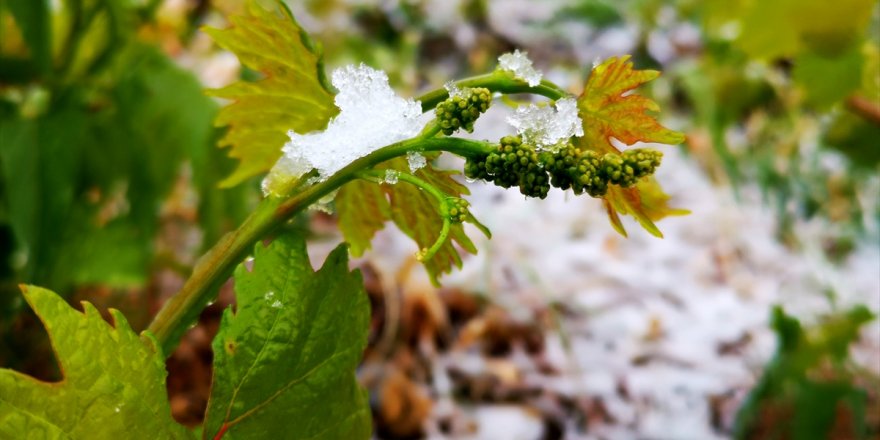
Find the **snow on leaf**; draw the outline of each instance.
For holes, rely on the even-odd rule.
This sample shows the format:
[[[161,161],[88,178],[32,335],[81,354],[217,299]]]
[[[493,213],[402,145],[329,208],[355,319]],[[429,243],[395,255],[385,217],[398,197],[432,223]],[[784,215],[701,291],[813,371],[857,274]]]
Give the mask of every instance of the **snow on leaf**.
[[[349,271],[346,247],[340,245],[329,255],[321,270],[313,271],[303,238],[288,234],[278,238],[267,247],[261,244],[256,245],[252,271],[241,264],[234,273],[237,309],[224,311],[220,329],[213,342],[214,360],[214,376],[204,430],[205,438],[258,438],[367,439],[371,432],[371,419],[367,396],[356,380],[355,371],[367,341],[369,322],[369,306],[359,273]]]
[[[370,241],[375,233],[383,228],[386,221],[393,220],[400,230],[415,241],[419,249],[430,247],[438,237],[442,227],[442,216],[434,198],[410,184],[380,185],[362,181],[354,181],[341,188],[335,201],[339,218],[339,226],[346,240],[351,246],[352,255],[359,256],[370,247]],[[455,224],[451,226],[450,237],[432,259],[422,261],[433,283],[437,284],[439,275],[450,272],[453,267],[461,267],[462,261],[456,246],[472,254],[476,253],[475,246],[465,233],[461,224]],[[451,178],[454,172],[438,170],[428,164],[413,174],[451,197],[460,197],[469,193],[466,187]],[[376,168],[392,169],[401,172],[409,172],[408,159],[401,157],[382,164]],[[433,159],[437,154],[427,155],[427,160]]]
[[[684,142],[685,138],[683,134],[664,127],[652,115],[660,110],[655,101],[631,92],[637,87],[659,76],[659,72],[651,70],[634,70],[628,55],[619,58],[613,57],[594,67],[583,92],[578,98],[578,110],[583,122],[584,136],[573,139],[574,143],[582,148],[595,150],[601,153],[617,153],[621,152],[611,143],[612,137],[628,146],[638,142],[654,142],[672,144]],[[656,182],[648,180],[649,184],[640,184],[633,188],[627,189],[612,187],[604,198],[610,221],[621,235],[627,235],[617,214],[633,215],[645,229],[655,236],[662,237],[662,234],[653,222],[663,217],[680,211],[667,207],[668,198]],[[643,194],[645,188],[651,188],[651,194]],[[651,211],[646,210],[651,206]]]
[[[287,140],[285,133],[290,129],[303,133],[323,129],[330,118],[337,113],[332,94],[323,82],[323,65],[320,52],[281,2],[259,2],[253,0],[248,3],[245,15],[231,17],[232,26],[227,29],[204,29],[220,46],[234,53],[245,66],[261,73],[264,77],[256,82],[240,81],[226,87],[210,91],[213,96],[229,99],[233,102],[221,110],[216,120],[218,126],[229,126],[227,133],[220,142],[220,146],[231,146],[229,155],[241,161],[236,171],[222,182],[223,186],[233,186],[251,177],[269,170],[281,155],[281,148]],[[267,9],[264,3],[271,3],[274,7]]]
[[[114,325],[108,324],[94,306],[83,301],[84,313],[79,313],[53,292],[35,286],[21,286],[27,301],[46,327],[65,379],[57,383],[46,383],[12,370],[0,369],[0,438],[86,438],[170,439],[193,438],[192,434],[172,419],[164,381],[166,375],[164,357],[149,333],[139,337],[132,330],[122,314],[115,310],[110,311]]]
[[[397,96],[390,86],[385,73],[362,64],[358,66],[348,66],[335,70],[332,74],[332,83],[340,91],[335,97],[335,103],[341,112],[329,122],[326,130],[308,134],[299,134],[292,130],[289,132],[290,140],[283,148],[284,155],[272,170],[264,183],[265,193],[275,193],[274,188],[282,188],[277,182],[286,182],[303,174],[313,168],[318,170],[320,180],[324,180],[353,161],[387,145],[415,136],[423,127],[421,106],[419,102]]]

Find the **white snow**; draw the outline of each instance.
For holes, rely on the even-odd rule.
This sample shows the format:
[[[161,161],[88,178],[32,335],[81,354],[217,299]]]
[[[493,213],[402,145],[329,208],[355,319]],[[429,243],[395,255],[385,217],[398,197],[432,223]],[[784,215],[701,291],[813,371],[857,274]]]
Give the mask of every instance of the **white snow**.
[[[387,169],[385,173],[384,182],[385,183],[393,185],[398,183],[399,179],[399,172],[395,170],[389,169]]]
[[[450,97],[457,97],[462,96],[462,91],[455,83],[455,82],[450,80],[445,83],[444,86],[448,93]]]
[[[324,131],[305,134],[289,131],[290,141],[283,146],[283,154],[264,181],[263,188],[265,194],[277,194],[287,183],[314,168],[319,172],[319,180],[325,179],[353,161],[387,145],[410,138],[418,134],[424,124],[420,103],[412,99],[398,97],[390,87],[386,73],[361,64],[357,66],[351,65],[337,69],[332,73],[331,81],[339,91],[334,102],[341,112],[328,125]]]
[[[517,49],[512,53],[506,53],[498,57],[499,67],[502,70],[508,71],[514,74],[515,78],[520,79],[528,83],[532,87],[539,85],[542,78],[542,73],[534,68],[532,62],[528,57],[526,52],[521,52]]]
[[[584,136],[583,123],[578,114],[576,99],[571,98],[565,98],[556,100],[555,109],[549,106],[540,106],[533,104],[526,106],[519,106],[514,113],[507,118],[508,123],[516,129],[518,134],[522,136],[524,142],[531,145],[535,145],[538,149],[548,149],[573,136]]]
[[[875,241],[864,243],[842,265],[832,265],[815,254],[788,248],[776,240],[775,213],[762,202],[758,188],[741,187],[742,200],[737,201],[729,188],[716,188],[698,165],[673,148],[664,148],[664,164],[657,177],[673,197],[673,205],[694,210],[693,214],[659,221],[665,239],[652,238],[628,217],[624,219],[630,238],[620,237],[610,226],[600,201],[554,190],[546,200],[526,200],[515,192],[480,183],[470,184],[473,214],[492,230],[493,240],[484,239],[474,230],[469,231],[480,251],[459,270],[441,279],[445,287],[487,293],[490,301],[523,320],[533,319],[541,304],[565,304],[557,330],[547,335],[544,359],[558,373],[544,374],[535,364],[518,370],[534,386],[581,399],[600,399],[614,421],[590,424],[587,438],[724,438],[711,426],[712,399],[720,399],[726,425],[775,349],[775,337],[767,322],[771,307],[779,303],[809,326],[816,316],[831,311],[826,294],[829,281],[834,281],[839,310],[863,303],[876,313],[880,310],[880,248]],[[378,233],[370,261],[383,273],[392,278],[414,250],[410,239],[392,227]],[[854,359],[877,374],[880,367],[880,320],[866,326],[863,339],[854,349]],[[821,230],[821,224],[799,224],[798,235],[806,244],[818,239],[813,228]],[[495,429],[497,421],[478,417],[480,429]],[[459,366],[464,353],[453,351],[445,356]],[[466,371],[475,375],[487,368],[476,363]]]

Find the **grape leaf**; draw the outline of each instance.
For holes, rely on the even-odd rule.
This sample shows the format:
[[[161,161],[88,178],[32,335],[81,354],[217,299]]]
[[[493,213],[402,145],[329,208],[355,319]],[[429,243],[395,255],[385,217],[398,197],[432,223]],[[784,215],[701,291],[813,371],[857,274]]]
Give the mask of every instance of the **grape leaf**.
[[[442,218],[436,200],[418,188],[403,182],[392,185],[378,185],[369,182],[357,181],[342,186],[334,201],[339,215],[339,226],[347,242],[351,243],[352,254],[359,257],[369,246],[374,233],[382,229],[387,220],[393,220],[400,230],[415,241],[420,249],[430,247],[438,237],[442,228]],[[450,233],[450,237],[433,257],[423,263],[433,283],[438,285],[438,275],[451,271],[453,266],[461,267],[462,261],[455,243],[467,252],[475,254],[477,250],[472,241],[467,237],[461,224],[453,224]],[[458,197],[469,194],[467,188],[450,177],[456,172],[437,170],[429,164],[413,174],[452,197]],[[379,169],[393,169],[403,172],[410,172],[406,158],[397,158],[375,167]]]
[[[623,237],[628,235],[617,213],[632,215],[644,229],[653,235],[662,238],[662,233],[653,222],[668,216],[688,215],[691,211],[669,207],[667,202],[670,198],[662,189],[658,182],[653,178],[640,181],[635,187],[624,188],[614,185],[610,186],[607,194],[603,201],[607,210],[612,225]]]
[[[301,133],[322,129],[338,111],[333,102],[333,95],[324,81],[323,64],[319,48],[300,27],[283,3],[275,1],[267,2],[249,1],[245,15],[231,17],[232,26],[227,29],[204,29],[220,46],[234,53],[244,65],[261,73],[265,77],[255,82],[240,81],[223,88],[209,91],[213,96],[229,99],[234,102],[221,110],[215,122],[219,126],[229,125],[229,129],[219,145],[232,147],[229,155],[241,161],[236,171],[222,182],[222,186],[232,186],[270,169],[281,155],[281,149],[287,140],[286,132],[291,129]]]
[[[293,235],[282,235],[267,247],[257,245],[251,272],[242,264],[235,272],[237,312],[227,309],[213,343],[214,357],[214,377],[204,431],[204,438],[327,438],[369,438],[371,431],[371,417],[366,394],[358,385],[354,372],[366,345],[369,322],[369,307],[359,273],[348,271],[347,250],[342,246],[336,248],[319,271],[313,272],[303,239]]]
[[[628,145],[638,142],[656,142],[676,145],[686,140],[683,134],[664,127],[651,114],[659,111],[659,107],[654,101],[631,92],[637,87],[658,77],[660,72],[652,70],[634,70],[628,55],[619,58],[613,57],[594,67],[583,92],[578,98],[579,115],[583,120],[584,136],[573,138],[578,146],[604,153],[618,153],[619,151],[611,142],[612,137]],[[626,232],[617,213],[634,216],[647,231],[656,236],[662,237],[661,233],[653,222],[667,215],[682,211],[667,207],[668,198],[654,181],[651,195],[641,194],[647,186],[641,185],[627,189],[611,186],[604,199],[611,223],[619,233],[626,236]],[[646,210],[651,205],[651,211]]]
[[[19,438],[26,433],[28,438],[170,438],[193,438],[192,434],[173,420],[166,393],[164,357],[158,350],[155,340],[146,332],[141,339],[134,333],[121,313],[112,309],[113,327],[103,320],[99,311],[89,303],[83,302],[85,313],[79,313],[53,292],[35,286],[22,286],[27,301],[46,326],[64,376],[60,383],[46,383],[9,369],[0,369],[0,438]]]

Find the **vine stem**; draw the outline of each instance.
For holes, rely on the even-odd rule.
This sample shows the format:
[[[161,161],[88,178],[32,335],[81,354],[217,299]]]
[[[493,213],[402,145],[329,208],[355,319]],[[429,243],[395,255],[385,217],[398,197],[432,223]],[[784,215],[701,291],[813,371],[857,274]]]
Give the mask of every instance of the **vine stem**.
[[[464,157],[490,153],[494,147],[490,143],[451,137],[435,137],[440,130],[436,123],[430,123],[419,136],[386,146],[356,160],[325,180],[310,186],[304,184],[305,179],[300,179],[293,187],[293,193],[286,197],[266,197],[236,230],[224,235],[196,264],[182,288],[164,304],[147,329],[157,340],[166,356],[171,354],[185,331],[196,322],[199,314],[215,297],[221,285],[226,282],[235,267],[251,253],[254,245],[260,240],[266,238],[287,221],[311,205],[357,177],[358,172],[369,169],[385,161],[404,155],[408,152],[446,151]],[[494,92],[509,93],[532,93],[559,100],[569,94],[551,82],[544,80],[537,86],[531,87],[508,72],[496,71],[488,74],[473,77],[454,82],[457,87],[484,87]],[[443,87],[416,98],[421,102],[423,111],[429,111],[448,97],[448,91]]]
[[[524,93],[538,94],[554,100],[564,98],[571,95],[555,84],[546,80],[542,80],[539,85],[533,87],[521,80],[517,79],[508,72],[497,70],[490,73],[455,81],[454,85],[460,88],[468,88],[483,87],[495,92],[500,92],[505,94]],[[438,104],[449,97],[449,92],[444,88],[439,88],[415,98],[421,102],[423,112],[434,108]]]
[[[309,186],[288,197],[266,197],[239,228],[227,234],[199,260],[181,290],[167,301],[146,330],[156,338],[166,355],[170,355],[187,329],[195,323],[201,311],[215,297],[220,286],[227,280],[235,266],[251,253],[254,245],[304,209],[357,177],[358,172],[369,169],[385,161],[404,155],[410,151],[445,151],[466,157],[490,152],[493,147],[490,143],[451,137],[416,137],[384,147],[354,161],[324,181]]]

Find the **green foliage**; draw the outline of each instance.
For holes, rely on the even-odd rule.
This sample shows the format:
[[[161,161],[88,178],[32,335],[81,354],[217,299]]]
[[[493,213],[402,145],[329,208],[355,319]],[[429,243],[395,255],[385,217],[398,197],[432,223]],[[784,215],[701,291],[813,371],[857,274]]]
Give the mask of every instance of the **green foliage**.
[[[222,182],[224,186],[237,185],[246,179],[268,171],[279,158],[289,130],[305,133],[324,128],[331,117],[337,113],[330,88],[325,81],[320,49],[301,28],[283,4],[279,2],[264,2],[250,1],[245,15],[230,17],[232,27],[224,30],[207,28],[205,32],[212,36],[218,45],[236,54],[242,64],[262,74],[263,78],[253,82],[243,80],[221,89],[211,91],[212,95],[234,101],[218,113],[216,124],[229,127],[220,144],[231,147],[229,155],[240,160],[237,170]]]
[[[848,311],[831,316],[815,328],[805,330],[799,321],[778,307],[773,310],[772,325],[777,335],[778,345],[774,358],[767,366],[760,381],[752,391],[737,415],[735,434],[736,438],[785,438],[798,439],[831,438],[831,429],[846,438],[865,438],[864,416],[866,392],[855,384],[849,361],[849,347],[858,340],[861,327],[876,317],[864,306],[857,306]],[[775,414],[789,412],[792,418],[763,420]],[[843,423],[837,420],[842,416]]]
[[[730,3],[722,0],[713,0],[717,5],[715,18],[725,17],[729,20],[741,17],[742,28],[736,41],[737,45],[750,56],[756,58],[773,58],[792,55],[809,51],[816,53],[833,54],[845,51],[847,47],[859,39],[869,23],[872,9],[877,5],[874,0],[845,0],[830,2],[823,0],[780,0],[757,2],[735,2],[735,7],[730,7]]]
[[[104,285],[112,287],[143,286],[154,263],[154,242],[159,229],[160,208],[181,176],[191,176],[198,195],[198,207],[207,245],[244,218],[243,191],[217,191],[215,186],[227,166],[225,158],[213,146],[218,132],[210,127],[217,105],[204,95],[197,80],[152,46],[134,41],[139,19],[133,5],[120,0],[87,2],[62,2],[59,8],[46,9],[45,1],[0,2],[0,21],[13,26],[1,29],[5,38],[21,29],[28,50],[18,51],[14,38],[0,47],[0,141],[0,228],[8,238],[0,249],[0,334],[4,334],[18,308],[13,291],[17,282],[38,283],[65,294],[80,285]],[[25,66],[24,77],[17,77],[17,67]]]
[[[842,101],[860,88],[861,84],[864,61],[860,48],[854,46],[842,53],[826,54],[811,52],[802,53],[795,58],[792,78],[803,87],[805,95],[805,103],[815,108],[826,109],[837,103]]]
[[[119,286],[140,285],[144,280],[152,258],[152,240],[158,229],[159,208],[187,159],[205,156],[215,136],[210,124],[216,105],[203,96],[197,81],[152,48],[133,44],[121,54],[113,70],[114,88],[93,97],[72,91],[53,99],[46,113],[32,118],[23,115],[0,119],[0,136],[3,140],[0,159],[5,187],[19,189],[3,193],[8,221],[15,234],[24,267],[18,267],[22,279],[64,290],[75,284],[102,283]],[[195,172],[206,194],[214,194],[213,183],[200,170]],[[59,226],[57,218],[66,218]]]
[[[880,211],[865,213],[868,177],[877,172],[878,160],[876,138],[880,93],[877,89],[878,52],[876,0],[844,0],[840,2],[779,0],[762,2],[730,1],[701,2],[693,11],[695,20],[701,21],[707,49],[704,56],[678,71],[683,90],[693,107],[698,126],[707,130],[712,148],[733,183],[741,184],[750,179],[761,186],[770,202],[777,207],[781,232],[786,233],[797,218],[822,217],[832,225],[826,232],[830,240],[848,241],[876,227],[867,223],[880,221]],[[843,162],[843,168],[830,171],[822,165],[830,151],[811,148],[813,144],[840,150],[851,160]],[[728,146],[729,135],[742,129],[747,136],[742,145]],[[864,109],[852,104],[871,102]]]
[[[2,4],[7,5],[17,24],[28,47],[30,65],[33,66],[34,73],[45,74],[49,72],[51,65],[51,36],[49,6],[49,0],[33,0],[29,1],[13,0]],[[2,19],[2,7],[0,7],[0,19]]]
[[[491,102],[492,96],[490,91],[485,88],[464,88],[459,95],[451,96],[437,105],[435,112],[438,122],[444,134],[450,135],[463,127],[469,133],[473,131],[473,125],[479,116],[487,110]]]
[[[137,337],[119,311],[110,310],[114,325],[110,326],[92,305],[84,302],[84,313],[77,312],[55,293],[37,287],[27,286],[22,288],[26,299],[46,327],[64,375],[63,382],[45,383],[11,370],[0,370],[0,438],[52,439],[97,438],[167,439],[194,438],[187,430],[172,419],[164,382],[165,374],[164,357],[149,334]]]
[[[366,344],[369,321],[369,306],[359,273],[348,271],[347,249],[342,245],[332,252],[320,270],[314,272],[310,264],[304,239],[284,234],[267,247],[257,245],[251,270],[241,264],[235,272],[237,310],[227,309],[214,342],[214,378],[204,431],[204,438],[307,438],[311,439],[366,438],[370,436],[371,417],[365,392],[359,387],[354,372]]]

